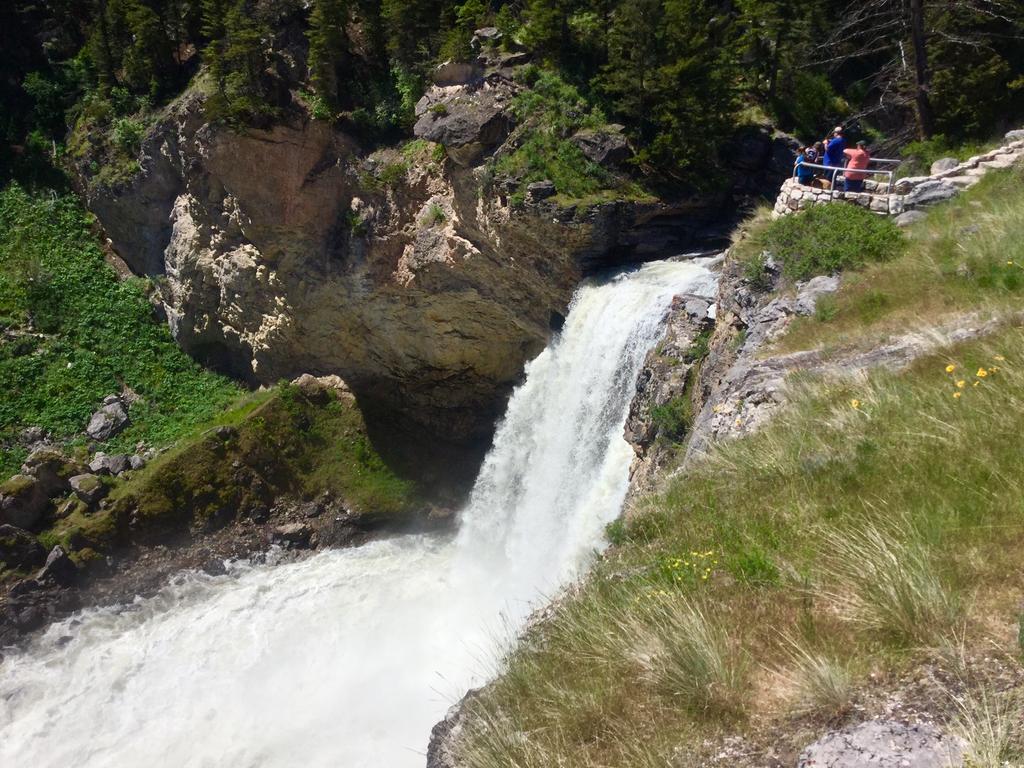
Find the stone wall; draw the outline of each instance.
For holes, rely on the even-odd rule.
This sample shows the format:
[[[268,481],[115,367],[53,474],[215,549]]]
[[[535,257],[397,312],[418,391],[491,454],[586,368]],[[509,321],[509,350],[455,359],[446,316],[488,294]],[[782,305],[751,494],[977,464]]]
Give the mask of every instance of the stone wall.
[[[774,207],[773,216],[777,217],[805,209],[811,206],[840,200],[864,207],[876,213],[887,215],[898,215],[904,211],[904,200],[902,195],[870,192],[856,193],[823,189],[800,184],[796,178],[789,178],[782,186]]]

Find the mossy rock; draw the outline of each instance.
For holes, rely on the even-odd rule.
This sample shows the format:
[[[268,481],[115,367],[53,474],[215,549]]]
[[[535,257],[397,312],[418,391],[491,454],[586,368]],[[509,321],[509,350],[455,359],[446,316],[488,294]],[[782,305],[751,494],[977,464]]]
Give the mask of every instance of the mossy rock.
[[[419,508],[419,496],[415,485],[393,473],[370,443],[362,416],[353,399],[334,392],[306,394],[297,387],[286,384],[222,417],[222,422],[157,458],[126,481],[114,481],[106,507],[91,515],[78,508],[47,532],[47,538],[75,550],[85,547],[103,552],[118,544],[155,542],[177,533],[197,534],[222,527],[241,517],[262,518],[280,497],[312,498],[326,493],[343,502],[346,508],[368,520],[401,518]]]
[[[0,523],[8,523],[24,529],[34,529],[40,522],[48,503],[48,499],[38,480],[30,475],[15,475],[0,485]]]

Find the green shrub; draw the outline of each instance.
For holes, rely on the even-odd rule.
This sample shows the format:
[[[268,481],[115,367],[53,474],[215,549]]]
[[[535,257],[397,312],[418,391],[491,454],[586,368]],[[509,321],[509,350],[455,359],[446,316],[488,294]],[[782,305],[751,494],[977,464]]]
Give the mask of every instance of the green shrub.
[[[870,262],[886,261],[895,257],[900,251],[903,241],[902,233],[889,218],[876,215],[859,207],[845,203],[830,203],[777,219],[767,226],[762,236],[765,246],[782,266],[784,274],[791,279],[798,280],[858,267]]]
[[[402,161],[387,164],[380,172],[378,176],[379,180],[387,187],[392,187],[396,186],[404,180],[408,170],[407,165]]]
[[[116,146],[123,152],[130,155],[134,155],[138,150],[140,146],[144,131],[143,126],[137,121],[130,118],[121,118],[115,123],[113,136]]]
[[[428,207],[420,223],[424,226],[433,226],[441,224],[446,221],[446,216],[444,210],[436,203],[431,203]]]
[[[675,440],[681,439],[687,432],[693,420],[692,405],[688,396],[683,395],[672,399],[661,405],[652,407],[650,411],[651,422],[656,428],[659,435],[668,439]]]

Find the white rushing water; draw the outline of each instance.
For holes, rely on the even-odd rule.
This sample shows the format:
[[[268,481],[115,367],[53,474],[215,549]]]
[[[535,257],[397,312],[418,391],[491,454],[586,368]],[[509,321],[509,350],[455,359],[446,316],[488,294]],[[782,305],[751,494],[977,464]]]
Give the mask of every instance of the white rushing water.
[[[454,537],[408,536],[373,542],[357,549],[326,551],[297,563],[231,567],[227,575],[184,574],[154,597],[116,608],[88,610],[51,628],[27,650],[10,653],[0,667],[0,766],[52,767],[399,768],[423,765],[428,732],[454,699],[487,675],[501,649],[496,639],[518,629],[539,600],[579,573],[602,540],[603,526],[618,515],[626,491],[631,451],[621,435],[641,362],[660,335],[664,315],[674,293],[712,293],[714,282],[706,267],[694,263],[660,262],[579,288],[560,336],[526,368],[526,381],[514,392]]]

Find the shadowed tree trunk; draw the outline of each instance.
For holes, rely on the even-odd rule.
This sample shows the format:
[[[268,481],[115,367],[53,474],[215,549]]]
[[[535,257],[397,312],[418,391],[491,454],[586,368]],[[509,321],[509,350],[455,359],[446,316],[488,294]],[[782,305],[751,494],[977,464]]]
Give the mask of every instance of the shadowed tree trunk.
[[[928,91],[928,69],[923,0],[909,0],[910,10],[911,31],[914,53],[915,79],[915,104],[917,113],[919,132],[922,139],[930,139],[934,131],[934,123]]]

